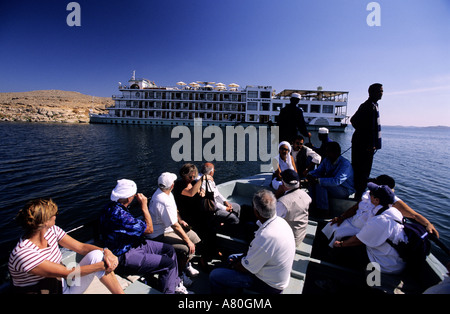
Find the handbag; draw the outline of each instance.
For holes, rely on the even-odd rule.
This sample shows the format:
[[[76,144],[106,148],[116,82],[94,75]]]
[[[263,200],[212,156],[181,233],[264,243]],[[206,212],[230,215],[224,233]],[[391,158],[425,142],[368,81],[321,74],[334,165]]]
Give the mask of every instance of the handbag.
[[[215,207],[215,203],[214,192],[210,190],[209,185],[207,180],[205,180],[206,182],[205,187],[206,185],[205,191],[205,195],[202,197],[201,202],[202,206],[202,210],[206,212],[212,212],[212,213],[216,211]],[[204,175],[202,178],[202,183],[204,180]]]

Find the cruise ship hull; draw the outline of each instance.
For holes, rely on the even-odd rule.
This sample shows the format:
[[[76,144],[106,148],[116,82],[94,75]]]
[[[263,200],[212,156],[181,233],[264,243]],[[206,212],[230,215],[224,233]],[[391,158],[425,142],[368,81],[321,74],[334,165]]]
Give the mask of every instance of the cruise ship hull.
[[[194,126],[194,120],[186,120],[150,119],[140,118],[118,117],[112,117],[105,115],[100,115],[90,114],[90,123],[99,124],[110,124],[133,125],[167,126],[177,126],[181,125],[186,126]],[[221,121],[203,121],[203,126],[208,126],[213,125],[221,127],[231,126],[235,126],[239,125],[245,127],[252,125],[255,126],[270,126],[274,124],[270,123],[243,122]],[[342,124],[340,125],[307,125],[308,131],[317,131],[321,127],[326,127],[331,132],[344,132],[348,124]]]

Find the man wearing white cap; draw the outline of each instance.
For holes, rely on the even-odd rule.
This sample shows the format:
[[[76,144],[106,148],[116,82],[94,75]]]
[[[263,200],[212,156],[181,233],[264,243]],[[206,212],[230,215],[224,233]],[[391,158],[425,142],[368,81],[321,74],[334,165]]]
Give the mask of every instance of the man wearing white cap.
[[[291,94],[290,103],[280,110],[278,117],[277,124],[279,127],[279,141],[287,141],[292,144],[297,133],[299,132],[306,137],[311,138],[311,133],[307,131],[306,124],[304,118],[302,109],[298,108],[297,105],[299,103],[301,96],[297,93]]]
[[[329,131],[327,128],[323,127],[320,127],[318,131],[318,137],[322,144],[321,144],[320,148],[317,148],[315,149],[318,154],[323,158],[327,157],[326,156],[326,151],[328,143],[332,142],[334,141],[329,138]]]
[[[154,232],[148,235],[149,238],[166,243],[171,244],[175,249],[177,253],[178,263],[180,267],[179,271],[181,276],[181,270],[185,269],[188,275],[194,275],[199,273],[190,266],[189,260],[193,257],[196,248],[196,244],[200,242],[200,238],[193,230],[185,231],[179,221],[177,206],[172,191],[177,176],[173,173],[163,172],[158,179],[158,188],[153,195],[151,200],[149,209],[154,225]]]
[[[166,244],[146,239],[143,236],[153,233],[154,229],[152,219],[148,210],[148,199],[141,193],[137,193],[137,185],[131,180],[125,179],[117,180],[117,184],[111,193],[111,201],[103,210],[100,217],[101,230],[105,246],[109,248],[119,259],[119,265],[116,271],[117,273],[127,275],[139,275],[145,277],[151,278],[153,274],[158,273],[162,292],[167,294],[178,293],[188,293],[178,276],[178,268],[176,254],[172,246]],[[129,208],[135,197],[140,205],[144,220],[137,219],[130,213]]]

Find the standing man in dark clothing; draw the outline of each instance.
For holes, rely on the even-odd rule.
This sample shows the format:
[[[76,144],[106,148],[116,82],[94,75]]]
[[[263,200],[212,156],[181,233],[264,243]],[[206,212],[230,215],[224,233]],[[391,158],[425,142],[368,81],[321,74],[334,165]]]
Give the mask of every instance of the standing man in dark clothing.
[[[287,141],[292,144],[299,131],[303,136],[311,138],[311,134],[307,130],[304,118],[302,109],[298,108],[297,105],[300,100],[300,94],[296,93],[291,94],[290,103],[281,109],[278,117],[277,124],[279,127],[279,142]]]
[[[383,89],[382,84],[376,83],[370,86],[368,90],[369,94],[368,100],[363,103],[352,117],[350,121],[355,130],[352,139],[352,164],[354,172],[355,198],[359,200],[367,185],[367,179],[369,178],[373,161],[373,157],[377,150],[381,149],[381,131],[378,105],[377,101],[381,99],[383,94]]]

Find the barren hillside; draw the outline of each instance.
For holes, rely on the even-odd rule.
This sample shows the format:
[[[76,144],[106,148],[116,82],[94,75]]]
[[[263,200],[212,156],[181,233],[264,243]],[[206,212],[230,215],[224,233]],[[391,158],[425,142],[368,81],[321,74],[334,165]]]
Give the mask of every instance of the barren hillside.
[[[81,123],[85,123],[89,122],[89,109],[94,113],[106,113],[105,107],[113,105],[113,99],[106,97],[98,97],[86,95],[76,92],[57,90],[40,90],[38,91],[7,93],[0,93],[0,121],[16,121],[39,122]]]

